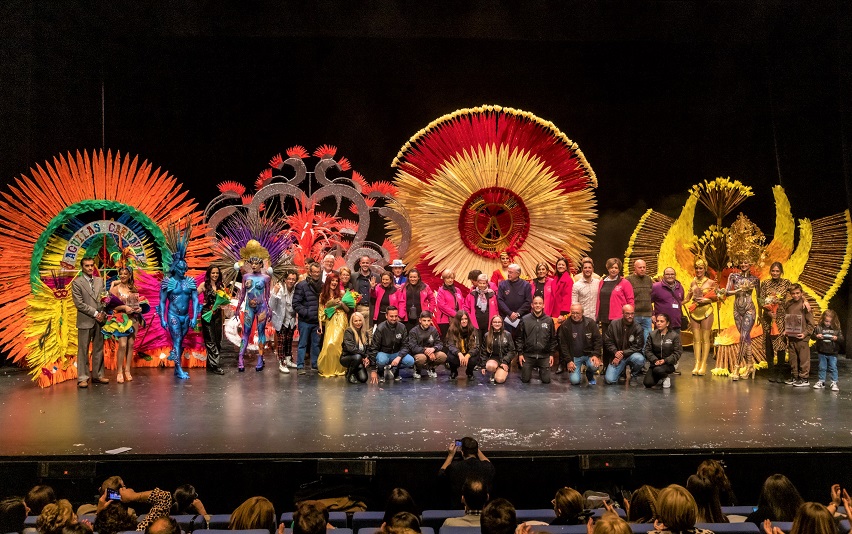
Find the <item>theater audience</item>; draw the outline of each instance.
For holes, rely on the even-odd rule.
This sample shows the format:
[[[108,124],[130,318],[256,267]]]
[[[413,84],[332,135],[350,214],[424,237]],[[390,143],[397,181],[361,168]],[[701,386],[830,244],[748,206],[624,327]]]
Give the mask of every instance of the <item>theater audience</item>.
[[[721,461],[713,459],[709,459],[703,461],[699,466],[696,474],[708,479],[718,488],[720,503],[723,506],[736,506],[737,502],[736,497],[732,489],[731,483],[726,472],[725,466]]]
[[[105,503],[97,513],[95,522],[93,526],[95,532],[99,534],[115,534],[119,532],[137,530],[137,516],[130,511],[119,501],[101,501]]]
[[[474,478],[469,478],[465,480],[462,490],[462,496],[461,500],[464,506],[465,514],[460,517],[447,518],[442,526],[445,527],[480,527],[481,511],[488,500],[489,496],[484,484],[481,480]]]
[[[503,498],[497,498],[486,504],[482,511],[480,525],[481,523],[481,534],[514,534],[517,527],[516,511],[514,506],[507,500]]]
[[[691,494],[683,486],[672,484],[660,491],[657,501],[657,512],[654,524],[654,533],[679,533],[702,534],[712,534],[712,531],[694,527],[697,520],[697,506]]]
[[[719,495],[718,488],[709,480],[703,477],[696,475],[691,475],[687,481],[686,487],[695,500],[698,509],[697,522],[704,523],[725,523],[729,522],[728,518],[723,514],[719,500]]]
[[[62,529],[66,526],[78,522],[77,517],[70,502],[64,498],[54,503],[49,503],[43,507],[42,513],[38,517],[36,523],[36,527],[39,534],[61,534]]]
[[[593,528],[587,530],[591,534],[633,534],[629,524],[621,518],[614,512],[608,511],[601,516],[601,518],[593,523]]]
[[[649,485],[643,485],[633,492],[629,500],[625,499],[625,507],[628,522],[633,523],[653,523],[656,515],[656,503],[659,493],[658,489]]]
[[[585,524],[588,518],[584,511],[584,501],[582,495],[577,491],[571,488],[565,487],[558,490],[552,502],[556,516],[550,523],[552,525],[576,525]]]
[[[235,509],[231,516],[228,528],[230,530],[238,530],[261,529],[266,530],[273,534],[276,530],[276,516],[274,508],[271,502],[263,496],[256,496],[248,499]],[[296,531],[295,526],[298,521],[294,513],[294,532]]]
[[[407,512],[419,517],[420,513],[413,498],[409,492],[403,488],[394,488],[389,495],[384,507],[384,515],[382,520],[384,525],[390,524],[391,519],[397,514],[403,512]]]
[[[315,501],[304,501],[298,504],[293,516],[293,534],[324,534],[328,527],[328,521],[329,515],[326,507]]]
[[[767,519],[774,522],[786,522],[793,521],[798,509],[804,502],[798,491],[791,481],[785,475],[776,474],[767,478],[763,485],[758,501],[757,510],[748,515],[745,521],[755,523],[759,528]]]
[[[0,501],[0,533],[18,532],[22,532],[28,512],[28,508],[23,498],[19,497],[10,497]]]
[[[405,534],[420,533],[421,530],[419,517],[414,514],[409,512],[400,512],[391,517],[389,523],[383,524],[381,531],[387,534]]]
[[[164,516],[157,519],[148,526],[145,531],[145,534],[181,534],[181,529],[176,519],[166,516]]]
[[[174,509],[176,514],[183,514],[202,516],[209,529],[210,514],[209,516],[193,485],[186,484],[178,487],[173,494]]]
[[[102,498],[101,500],[105,499],[105,496],[108,489],[117,492],[125,485],[121,477],[117,476],[111,476],[103,481],[98,491],[98,496]],[[89,514],[96,514],[99,509],[98,502],[91,504],[83,504],[77,508],[77,517]],[[132,514],[136,514],[132,509],[128,508],[128,511]]]
[[[837,534],[838,530],[838,526],[830,511],[823,504],[812,502],[805,502],[798,509],[796,514],[789,534]],[[780,528],[773,526],[771,520],[765,519],[763,526],[763,530],[765,534],[784,534]]]
[[[482,481],[487,492],[491,494],[491,488],[495,474],[495,469],[493,465],[480,449],[476,440],[471,437],[465,437],[460,440],[461,444],[457,445],[455,441],[451,442],[446,459],[440,469],[439,476],[445,476],[449,481],[451,497],[453,504],[460,502],[462,486],[467,478],[474,478]],[[456,453],[461,453],[463,460],[454,462]]]
[[[24,500],[29,509],[29,515],[34,516],[40,515],[45,505],[52,503],[56,503],[57,499],[54,491],[52,487],[45,485],[37,485],[28,492]]]

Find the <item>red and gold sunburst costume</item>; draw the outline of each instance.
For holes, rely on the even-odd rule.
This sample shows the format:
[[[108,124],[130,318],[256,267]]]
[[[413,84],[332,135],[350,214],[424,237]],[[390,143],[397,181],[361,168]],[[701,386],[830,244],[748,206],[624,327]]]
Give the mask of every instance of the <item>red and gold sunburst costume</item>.
[[[512,248],[521,251],[515,259],[526,273],[532,273],[538,261],[554,262],[560,256],[576,259],[590,248],[590,239],[595,230],[596,206],[594,189],[597,185],[596,176],[579,147],[553,124],[528,112],[497,106],[483,106],[470,109],[462,109],[433,121],[405,144],[391,165],[397,169],[395,180],[398,190],[395,200],[411,224],[411,244],[404,259],[407,264],[418,264],[424,277],[441,273],[446,268],[454,269],[459,279],[475,268],[487,273],[500,267],[499,254]],[[399,242],[402,234],[394,224],[388,224],[390,238]]]

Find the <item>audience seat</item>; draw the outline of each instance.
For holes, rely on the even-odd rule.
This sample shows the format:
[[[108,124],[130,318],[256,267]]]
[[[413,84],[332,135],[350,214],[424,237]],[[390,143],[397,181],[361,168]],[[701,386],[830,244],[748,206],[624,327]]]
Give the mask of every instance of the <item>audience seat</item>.
[[[551,507],[547,509],[520,509],[516,510],[517,523],[522,523],[528,521],[540,521],[548,523],[552,521],[556,516],[554,511]]]
[[[755,524],[748,522],[742,523],[697,523],[696,527],[710,530],[715,533],[734,534],[759,534],[761,531]],[[790,532],[788,530],[784,532]]]
[[[338,511],[331,511],[329,514],[329,523],[336,528],[347,528],[347,516],[346,512]],[[292,524],[293,518],[293,512],[286,512],[281,515],[280,522],[284,523],[286,528]],[[381,522],[379,524],[380,527]]]
[[[779,528],[782,532],[787,533],[791,532],[792,526],[792,522],[772,522],[773,527],[775,527]]]
[[[357,531],[361,529],[372,528],[376,529],[380,527],[383,521],[384,513],[383,511],[362,511],[360,512],[355,512],[352,517],[352,527],[353,531]]]
[[[723,506],[721,507],[723,514],[728,515],[738,515],[747,516],[755,510],[756,506]]]
[[[27,516],[24,523],[25,528],[32,527],[30,528],[35,528],[36,526],[37,520],[39,516]]]
[[[210,529],[213,530],[220,529],[224,530],[228,528],[230,521],[230,514],[212,514],[210,521]],[[198,523],[196,519],[196,526]]]
[[[631,529],[633,533],[638,534],[643,534],[654,530],[654,523],[638,523],[634,524],[630,524]]]
[[[378,527],[366,527],[368,528],[363,528],[356,531],[355,530],[356,534],[376,534]],[[435,534],[434,528],[426,527],[421,527],[421,534]]]
[[[440,529],[446,519],[452,517],[460,517],[465,514],[463,509],[453,509],[451,510],[445,509],[443,510],[427,510],[423,511],[421,525],[424,527],[429,527],[437,531]]]

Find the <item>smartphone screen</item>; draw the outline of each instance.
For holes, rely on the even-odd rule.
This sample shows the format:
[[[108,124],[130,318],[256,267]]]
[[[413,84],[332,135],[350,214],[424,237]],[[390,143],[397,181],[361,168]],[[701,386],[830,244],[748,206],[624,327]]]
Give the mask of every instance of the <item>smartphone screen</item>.
[[[116,490],[111,489],[107,489],[107,498],[108,500],[119,501],[121,500],[121,496],[119,492]]]
[[[462,445],[462,444],[461,440],[456,440],[455,442],[455,446],[457,447],[461,447]]]

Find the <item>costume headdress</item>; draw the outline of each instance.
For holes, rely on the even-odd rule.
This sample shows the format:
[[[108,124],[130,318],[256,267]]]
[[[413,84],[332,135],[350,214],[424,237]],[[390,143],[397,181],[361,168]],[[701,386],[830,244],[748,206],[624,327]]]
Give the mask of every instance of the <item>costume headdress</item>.
[[[740,213],[735,221],[731,226],[730,230],[727,236],[727,252],[730,259],[735,263],[739,263],[745,260],[754,265],[759,265],[762,261],[765,248],[765,236],[758,226],[748,219],[744,214]]]
[[[282,277],[289,258],[289,250],[293,240],[285,229],[282,219],[259,215],[252,212],[234,212],[220,229],[216,252],[220,259],[216,264],[220,267],[224,280],[234,280],[237,268],[254,259],[268,261],[275,277]]]

